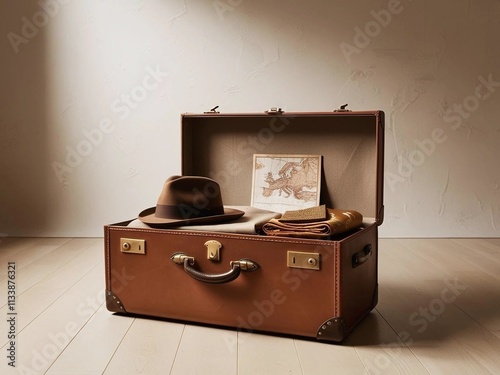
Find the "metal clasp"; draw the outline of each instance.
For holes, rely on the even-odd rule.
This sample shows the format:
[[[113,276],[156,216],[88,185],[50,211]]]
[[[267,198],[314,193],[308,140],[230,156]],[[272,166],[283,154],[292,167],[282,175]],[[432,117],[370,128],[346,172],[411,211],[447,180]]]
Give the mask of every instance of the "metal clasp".
[[[352,112],[352,111],[347,109],[348,104],[343,104],[345,105],[341,105],[339,109],[333,111],[336,112]]]
[[[285,112],[282,109],[282,108],[273,107],[269,110],[264,112],[267,114],[273,115],[274,114],[282,114]]]
[[[122,253],[144,254],[145,254],[146,249],[146,245],[145,240],[141,239],[121,238],[120,241],[120,249]]]
[[[291,268],[297,268],[315,270],[320,270],[320,253],[311,253],[292,251],[287,251],[287,266]]]
[[[219,242],[215,240],[210,240],[204,243],[207,248],[207,259],[211,260],[212,261],[220,261],[220,249],[222,248],[222,244]]]
[[[220,112],[216,110],[220,107],[218,105],[212,108],[208,111],[204,112],[205,114],[214,113],[220,113]]]

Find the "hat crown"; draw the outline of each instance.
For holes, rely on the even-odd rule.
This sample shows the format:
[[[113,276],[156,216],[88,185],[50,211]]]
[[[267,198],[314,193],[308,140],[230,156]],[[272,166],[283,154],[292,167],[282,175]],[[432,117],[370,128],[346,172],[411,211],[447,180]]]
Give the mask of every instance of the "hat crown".
[[[222,200],[219,184],[212,179],[198,176],[172,176],[165,182],[157,202],[155,216],[158,218],[190,219],[224,214],[224,210]]]

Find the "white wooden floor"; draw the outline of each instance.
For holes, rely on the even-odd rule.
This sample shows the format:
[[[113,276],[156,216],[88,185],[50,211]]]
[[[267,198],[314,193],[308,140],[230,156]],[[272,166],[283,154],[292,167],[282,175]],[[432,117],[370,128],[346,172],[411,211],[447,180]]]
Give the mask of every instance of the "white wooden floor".
[[[500,374],[500,239],[381,239],[379,253],[379,304],[342,345],[333,345],[298,339],[247,333],[154,320],[116,316],[107,311],[104,302],[103,239],[70,239],[2,238],[0,245],[0,354],[0,374],[11,374],[274,374]],[[17,297],[15,309],[16,315],[8,315],[8,262],[16,263],[15,281]],[[10,367],[9,320],[12,316],[16,318],[15,368]]]

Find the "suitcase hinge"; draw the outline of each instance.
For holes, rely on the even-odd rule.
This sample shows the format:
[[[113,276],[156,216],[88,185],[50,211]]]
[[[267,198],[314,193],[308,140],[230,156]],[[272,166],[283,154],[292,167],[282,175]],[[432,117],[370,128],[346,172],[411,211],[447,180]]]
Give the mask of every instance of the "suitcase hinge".
[[[220,107],[218,105],[212,108],[208,111],[204,112],[204,114],[215,113],[220,113],[220,112],[216,110]]]
[[[283,112],[282,108],[273,107],[269,110],[264,112],[267,114],[272,115],[276,115],[276,114],[280,115],[284,113],[284,110]]]
[[[334,112],[352,112],[352,111],[347,109],[348,104],[343,104],[345,105],[341,105],[339,109],[334,110]]]

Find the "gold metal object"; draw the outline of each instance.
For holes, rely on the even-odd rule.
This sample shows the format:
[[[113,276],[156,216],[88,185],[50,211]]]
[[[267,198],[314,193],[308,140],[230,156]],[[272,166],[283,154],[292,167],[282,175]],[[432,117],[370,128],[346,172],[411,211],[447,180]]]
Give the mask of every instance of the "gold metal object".
[[[121,252],[126,253],[141,254],[145,254],[146,248],[146,244],[145,240],[141,239],[120,238],[120,246]]]
[[[180,265],[184,264],[185,259],[188,259],[192,265],[193,264],[195,260],[194,257],[191,257],[184,253],[178,252],[179,253],[174,253],[170,258],[175,264],[179,264]]]
[[[207,259],[214,261],[220,261],[220,249],[222,248],[222,244],[219,242],[215,240],[210,240],[204,243],[207,248]]]
[[[310,253],[291,251],[287,251],[287,266],[291,268],[296,268],[316,270],[320,270],[320,253]]]
[[[265,113],[270,114],[282,114],[285,112],[281,109],[283,108],[272,107],[270,110],[266,111],[265,112]]]
[[[232,261],[231,260],[230,265],[232,268],[233,264],[238,264],[241,270],[244,271],[251,271],[255,270],[260,267],[254,262],[250,260],[246,259],[242,259],[238,261]]]

